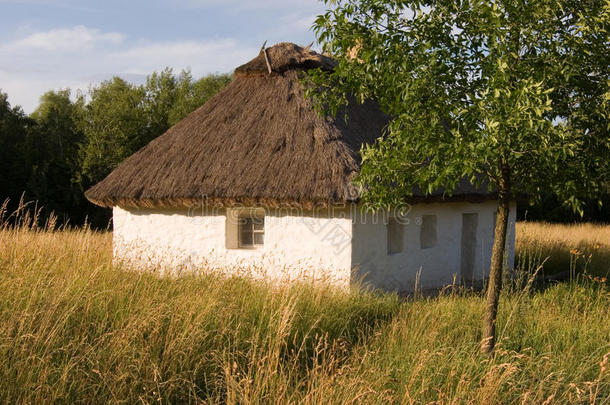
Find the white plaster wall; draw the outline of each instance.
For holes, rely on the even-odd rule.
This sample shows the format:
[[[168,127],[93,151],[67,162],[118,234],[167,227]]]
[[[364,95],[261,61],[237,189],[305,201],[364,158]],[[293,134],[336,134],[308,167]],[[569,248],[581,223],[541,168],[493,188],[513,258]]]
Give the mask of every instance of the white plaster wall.
[[[359,209],[304,214],[283,210],[267,210],[265,217],[265,245],[255,249],[227,249],[227,239],[236,236],[227,232],[227,219],[235,216],[237,210],[137,209],[126,209],[115,207],[113,213],[114,226],[113,241],[115,260],[175,274],[185,271],[217,271],[275,280],[322,279],[344,287],[361,279],[375,287],[389,290],[412,291],[419,271],[419,287],[424,288],[435,288],[452,283],[454,275],[460,277],[460,260],[462,213],[478,212],[477,245],[475,276],[481,280],[488,269],[491,253],[496,202],[492,201],[479,204],[465,203],[419,204],[412,206],[407,216],[409,223],[404,226],[403,253],[387,255],[387,232],[384,219],[375,222],[370,214],[363,217]],[[420,250],[418,218],[426,214],[437,215],[437,245],[432,248]],[[512,204],[509,218],[508,253],[508,267],[512,268],[514,260],[516,206]]]
[[[494,221],[497,204],[494,200],[481,203],[442,203],[418,204],[411,206],[404,225],[403,252],[388,255],[387,250],[387,237],[386,216],[382,215],[375,218],[371,213],[353,223],[352,264],[354,268],[353,278],[377,288],[398,291],[413,291],[417,282],[417,286],[422,289],[437,288],[453,283],[455,275],[456,282],[460,282],[461,264],[461,234],[463,213],[478,213],[477,240],[474,275],[476,279],[483,279],[489,268],[493,239]],[[434,248],[420,249],[420,235],[421,215],[437,215],[437,243]],[[512,203],[509,218],[509,233],[507,243],[507,253],[508,267],[512,268],[514,261],[514,249],[516,205]]]
[[[229,210],[144,209],[124,209],[116,206],[113,211],[114,225],[113,243],[115,259],[131,265],[135,264],[175,274],[184,271],[206,271],[211,270],[271,279],[288,280],[299,278],[325,279],[337,285],[348,286],[350,281],[351,261],[351,238],[352,226],[349,215],[308,214],[304,215],[284,210],[267,211],[265,217],[265,245],[255,249],[228,249],[226,245],[227,233],[227,214],[231,218],[236,212]]]

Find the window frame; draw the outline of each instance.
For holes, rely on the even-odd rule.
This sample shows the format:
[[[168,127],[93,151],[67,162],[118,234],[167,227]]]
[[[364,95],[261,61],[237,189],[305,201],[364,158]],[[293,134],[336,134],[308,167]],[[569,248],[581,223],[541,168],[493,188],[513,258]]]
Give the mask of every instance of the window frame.
[[[265,218],[264,214],[247,212],[239,214],[238,219],[237,236],[238,248],[243,249],[257,249],[264,246],[265,232]],[[251,243],[244,243],[244,238],[243,236],[245,232],[250,233]],[[256,220],[260,220],[262,223],[260,229],[256,229]],[[262,243],[256,243],[256,235],[261,235]],[[243,229],[246,225],[249,229]]]

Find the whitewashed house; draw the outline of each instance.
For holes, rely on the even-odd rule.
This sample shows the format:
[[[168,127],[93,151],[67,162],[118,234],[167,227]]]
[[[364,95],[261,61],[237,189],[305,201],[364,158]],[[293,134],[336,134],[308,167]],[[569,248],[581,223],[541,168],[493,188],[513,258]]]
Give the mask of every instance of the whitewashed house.
[[[117,260],[174,271],[195,270],[218,271],[287,280],[307,278],[324,279],[343,286],[359,282],[387,290],[412,291],[417,280],[421,288],[436,288],[457,281],[483,280],[490,261],[496,206],[494,195],[464,182],[450,197],[439,192],[429,196],[415,195],[410,204],[388,212],[364,213],[358,201],[358,194],[352,180],[359,169],[359,151],[363,143],[372,143],[381,133],[388,118],[372,103],[347,106],[349,120],[322,117],[313,110],[312,100],[305,98],[299,77],[305,68],[333,69],[333,60],[293,44],[281,43],[265,50],[251,61],[235,69],[235,79],[212,99],[119,165],[108,177],[86,192],[87,199],[99,205],[113,208],[114,232],[114,253]],[[509,220],[508,265],[512,267],[514,252],[515,207],[513,203]]]

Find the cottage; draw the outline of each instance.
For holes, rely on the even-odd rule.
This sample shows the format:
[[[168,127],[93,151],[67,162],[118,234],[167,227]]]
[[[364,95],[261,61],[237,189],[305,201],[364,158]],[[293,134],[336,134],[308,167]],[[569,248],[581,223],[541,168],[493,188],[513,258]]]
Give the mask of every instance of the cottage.
[[[343,117],[325,118],[313,110],[312,100],[306,98],[299,78],[303,70],[312,68],[333,69],[334,60],[291,43],[281,43],[260,52],[257,57],[235,70],[235,79],[212,99],[120,164],[108,177],[87,191],[86,197],[95,204],[113,208],[115,259],[172,270],[202,269],[286,280],[305,278],[323,279],[345,286],[358,280],[386,290],[410,291],[417,281],[422,288],[440,287],[454,281],[483,279],[490,262],[496,204],[493,195],[464,182],[450,197],[438,192],[430,196],[415,195],[410,205],[379,213],[363,212],[358,202],[358,192],[352,181],[359,169],[359,151],[363,143],[370,143],[380,136],[388,118],[372,102],[347,106],[348,122]],[[513,262],[515,209],[512,205],[509,226],[508,266]]]

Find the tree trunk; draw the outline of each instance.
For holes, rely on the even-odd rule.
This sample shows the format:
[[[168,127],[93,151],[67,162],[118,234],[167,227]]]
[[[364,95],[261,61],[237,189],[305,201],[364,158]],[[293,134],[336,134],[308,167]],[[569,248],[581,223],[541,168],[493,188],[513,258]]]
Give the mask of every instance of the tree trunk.
[[[498,210],[497,214],[489,275],[489,279],[483,324],[483,332],[481,346],[481,351],[487,354],[493,352],[496,336],[496,320],[500,293],[502,285],[502,273],[507,235],[507,229],[510,199],[508,191],[508,171],[504,169],[498,199]]]

